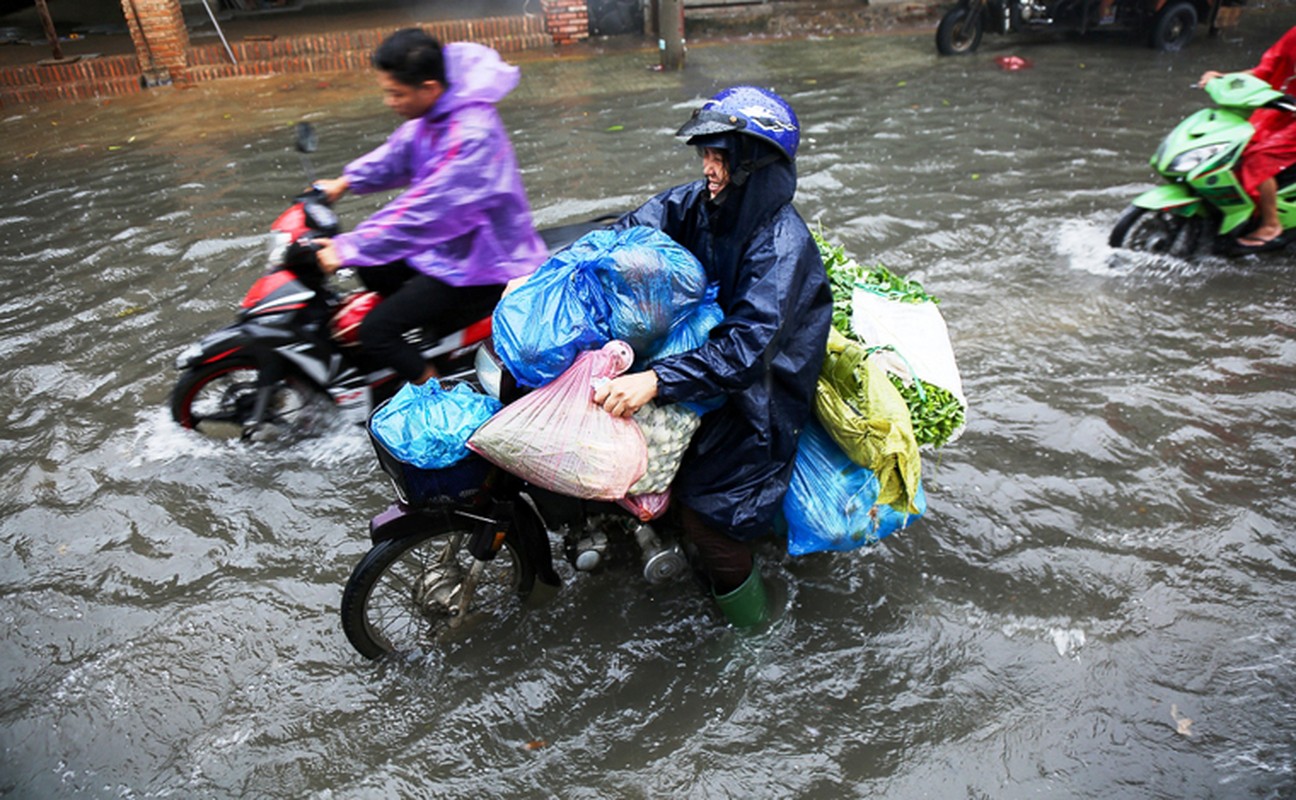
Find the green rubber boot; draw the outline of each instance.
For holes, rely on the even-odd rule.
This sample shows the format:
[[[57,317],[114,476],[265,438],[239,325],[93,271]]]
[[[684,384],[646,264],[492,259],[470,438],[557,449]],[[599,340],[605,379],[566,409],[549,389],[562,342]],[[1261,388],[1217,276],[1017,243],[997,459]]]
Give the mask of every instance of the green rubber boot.
[[[724,615],[735,628],[746,628],[755,626],[767,620],[767,597],[765,587],[758,568],[753,567],[751,574],[738,588],[722,595],[712,593]]]

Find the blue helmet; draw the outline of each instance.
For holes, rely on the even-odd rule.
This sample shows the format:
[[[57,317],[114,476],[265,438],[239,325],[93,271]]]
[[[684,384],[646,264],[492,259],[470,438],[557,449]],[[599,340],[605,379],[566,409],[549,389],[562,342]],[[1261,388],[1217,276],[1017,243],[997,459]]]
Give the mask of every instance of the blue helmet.
[[[791,106],[773,91],[753,86],[735,86],[723,90],[705,102],[677,132],[676,136],[688,138],[688,144],[699,144],[694,139],[726,133],[737,133],[765,140],[770,143],[790,161],[794,161],[799,142],[799,122]]]

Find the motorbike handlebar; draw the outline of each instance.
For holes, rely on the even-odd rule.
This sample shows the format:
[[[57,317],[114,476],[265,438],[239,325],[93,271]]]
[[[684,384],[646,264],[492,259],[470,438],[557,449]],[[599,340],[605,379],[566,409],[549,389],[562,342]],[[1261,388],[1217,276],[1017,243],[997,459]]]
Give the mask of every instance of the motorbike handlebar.
[[[314,232],[308,232],[297,240],[289,244],[285,252],[284,261],[285,265],[292,267],[318,267],[318,253],[323,246],[314,240],[323,236]]]
[[[309,203],[315,203],[326,206],[331,206],[332,204],[329,200],[327,194],[314,183],[309,186],[301,193],[294,198],[296,202]]]

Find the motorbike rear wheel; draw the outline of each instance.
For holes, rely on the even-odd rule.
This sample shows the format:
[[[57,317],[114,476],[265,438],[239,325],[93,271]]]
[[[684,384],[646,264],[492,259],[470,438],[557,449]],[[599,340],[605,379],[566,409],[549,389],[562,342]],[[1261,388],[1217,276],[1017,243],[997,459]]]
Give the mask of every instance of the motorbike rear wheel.
[[[260,370],[255,360],[249,358],[233,358],[185,371],[172,391],[170,406],[172,417],[181,426],[209,436],[231,438],[246,436],[253,418]],[[305,428],[317,393],[297,380],[288,378],[276,386],[266,411],[265,426],[277,431],[295,431]]]
[[[497,614],[529,594],[534,584],[534,573],[510,531],[496,556],[491,561],[477,561],[468,550],[473,528],[468,521],[448,514],[441,517],[429,517],[426,528],[414,535],[383,541],[372,548],[355,567],[345,587],[340,608],[342,627],[351,645],[363,656],[372,660],[391,653],[411,655],[426,652],[453,631],[474,620]],[[462,608],[464,589],[475,570],[477,576],[466,608]]]
[[[1114,248],[1123,248],[1183,258],[1189,257],[1196,251],[1203,227],[1203,221],[1196,217],[1186,217],[1169,212],[1154,212],[1148,209],[1132,205],[1126,209],[1113,227],[1108,244]]]
[[[1171,2],[1155,17],[1149,36],[1149,46],[1154,49],[1166,52],[1176,52],[1183,49],[1192,39],[1198,20],[1198,15],[1192,3],[1187,0],[1177,2]]]
[[[976,14],[974,19],[969,21],[970,9],[965,5],[959,5],[946,13],[939,23],[936,34],[936,44],[939,52],[943,55],[960,55],[972,53],[978,49],[984,30],[984,14]]]

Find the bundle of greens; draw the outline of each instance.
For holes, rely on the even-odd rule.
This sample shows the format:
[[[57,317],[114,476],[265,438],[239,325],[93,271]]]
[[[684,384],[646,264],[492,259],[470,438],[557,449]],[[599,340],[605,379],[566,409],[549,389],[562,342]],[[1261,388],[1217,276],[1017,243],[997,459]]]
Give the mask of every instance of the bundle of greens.
[[[829,243],[821,231],[811,230],[829,277],[833,298],[833,327],[848,338],[866,345],[853,331],[851,325],[853,291],[856,285],[895,301],[917,303],[926,302],[939,303],[939,299],[929,294],[918,281],[898,276],[880,264],[872,267],[864,267],[848,255],[842,246]],[[956,397],[949,391],[916,378],[909,379],[892,373],[887,376],[900,392],[910,410],[915,438],[920,445],[941,446],[964,424],[964,409]]]
[[[887,377],[899,391],[910,411],[915,438],[920,445],[943,446],[964,423],[964,409],[956,397],[945,389],[915,378],[907,385],[901,377],[891,373]]]

